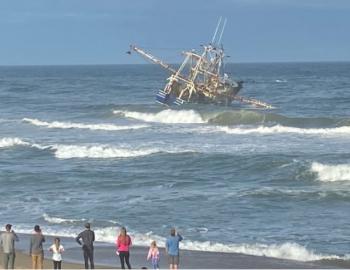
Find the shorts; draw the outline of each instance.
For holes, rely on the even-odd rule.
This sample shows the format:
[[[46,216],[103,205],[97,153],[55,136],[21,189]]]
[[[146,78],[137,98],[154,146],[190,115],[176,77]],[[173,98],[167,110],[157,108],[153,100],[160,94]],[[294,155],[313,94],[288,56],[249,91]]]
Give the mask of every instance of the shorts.
[[[168,258],[169,264],[175,265],[179,265],[179,256],[168,255]]]

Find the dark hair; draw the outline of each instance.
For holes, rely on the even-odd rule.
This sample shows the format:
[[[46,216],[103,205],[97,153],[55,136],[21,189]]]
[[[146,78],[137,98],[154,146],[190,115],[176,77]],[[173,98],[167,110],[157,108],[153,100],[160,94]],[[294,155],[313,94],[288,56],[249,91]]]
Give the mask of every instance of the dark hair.
[[[12,226],[11,224],[6,224],[6,227],[5,225],[6,230],[10,231]]]
[[[34,228],[35,233],[36,232],[40,232],[41,230],[39,225],[35,225]]]
[[[60,238],[56,237],[54,240],[54,243],[56,247],[56,250],[59,251],[60,243]]]
[[[86,229],[90,229],[90,223],[86,223],[85,226]]]
[[[175,228],[172,228],[170,232],[171,236],[175,236],[176,232]]]

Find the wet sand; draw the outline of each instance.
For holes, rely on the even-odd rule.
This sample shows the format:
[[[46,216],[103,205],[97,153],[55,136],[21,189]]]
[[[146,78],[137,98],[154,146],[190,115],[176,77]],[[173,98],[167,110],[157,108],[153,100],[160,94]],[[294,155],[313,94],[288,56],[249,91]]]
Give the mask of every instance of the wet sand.
[[[235,268],[246,269],[293,269],[346,268],[350,268],[350,262],[342,261],[334,261],[304,262],[264,257],[233,253],[213,252],[181,250],[180,259],[180,268],[185,269],[231,269]],[[65,248],[65,252],[63,256],[63,263],[62,268],[66,269],[68,268],[75,269],[84,268],[82,251],[73,238],[67,238],[61,237],[61,241]],[[95,260],[96,268],[120,268],[119,257],[116,256],[114,246],[106,243],[97,242],[95,246]],[[29,239],[30,235],[20,234],[20,240],[17,244],[16,268],[31,268],[31,259],[28,254]],[[133,246],[130,252],[130,261],[133,269],[139,269],[143,267],[151,268],[151,264],[146,259],[148,247]],[[46,251],[52,243],[54,236],[46,236],[46,242],[44,247],[46,252],[45,257],[44,268],[52,268],[51,255]],[[160,248],[161,256],[160,266],[163,270],[168,268],[167,258],[165,254],[165,250]],[[0,262],[2,267],[2,254],[0,254]]]

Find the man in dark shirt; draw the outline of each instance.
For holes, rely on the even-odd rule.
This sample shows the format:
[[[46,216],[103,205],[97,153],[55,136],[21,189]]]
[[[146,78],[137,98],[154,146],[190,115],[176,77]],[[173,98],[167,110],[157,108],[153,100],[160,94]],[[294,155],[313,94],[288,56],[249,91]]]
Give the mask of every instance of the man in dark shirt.
[[[35,269],[43,269],[44,258],[44,254],[43,243],[45,242],[45,238],[42,233],[41,229],[39,225],[35,225],[34,228],[34,232],[31,237],[30,242],[30,247],[29,254],[32,258],[32,268]]]
[[[93,250],[93,243],[95,240],[95,236],[94,232],[90,229],[90,223],[86,223],[85,226],[86,229],[77,236],[76,239],[79,245],[82,245],[83,252],[85,264],[85,269],[89,269],[89,265],[88,262],[90,259],[90,268],[94,270]],[[82,239],[82,242],[79,240]]]

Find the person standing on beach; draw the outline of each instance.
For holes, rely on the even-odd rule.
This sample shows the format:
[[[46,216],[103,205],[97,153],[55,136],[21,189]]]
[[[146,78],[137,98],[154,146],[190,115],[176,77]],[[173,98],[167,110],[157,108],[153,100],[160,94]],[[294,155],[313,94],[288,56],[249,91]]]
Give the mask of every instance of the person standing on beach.
[[[90,229],[90,223],[86,223],[85,226],[85,230],[79,234],[76,238],[77,243],[82,246],[84,258],[85,265],[85,269],[89,269],[89,265],[88,261],[90,261],[90,268],[94,270],[94,248],[93,243],[95,240],[95,236],[94,232]],[[82,239],[82,242],[79,240]]]
[[[31,238],[30,243],[30,247],[29,254],[32,258],[32,268],[35,269],[43,269],[44,254],[43,245],[44,241],[45,243],[45,238],[43,235],[39,225],[35,225],[34,228],[34,232]]]
[[[169,262],[170,268],[171,270],[176,269],[178,268],[179,262],[179,242],[183,239],[181,235],[180,234],[176,234],[176,232],[175,228],[172,228],[170,232],[170,236],[166,241],[166,251],[168,255]]]
[[[60,243],[60,238],[55,238],[54,243],[49,249],[53,254],[52,258],[53,262],[53,265],[54,269],[61,269],[62,257],[62,252],[64,252],[64,248],[63,247]]]
[[[129,260],[130,255],[129,250],[129,249],[132,244],[132,242],[130,236],[128,235],[125,227],[122,227],[119,235],[116,239],[115,242],[117,250],[116,254],[119,255],[122,269],[125,269],[125,262],[127,265],[129,270],[131,267]]]
[[[156,241],[152,241],[151,244],[150,248],[148,253],[147,260],[151,259],[152,266],[154,270],[158,270],[159,269],[160,253],[156,243]]]
[[[7,224],[5,227],[5,232],[1,234],[0,241],[0,246],[2,247],[3,251],[3,268],[6,269],[14,269],[15,257],[15,241],[19,241],[18,237],[17,236],[13,230],[11,230],[12,226],[11,224]]]

